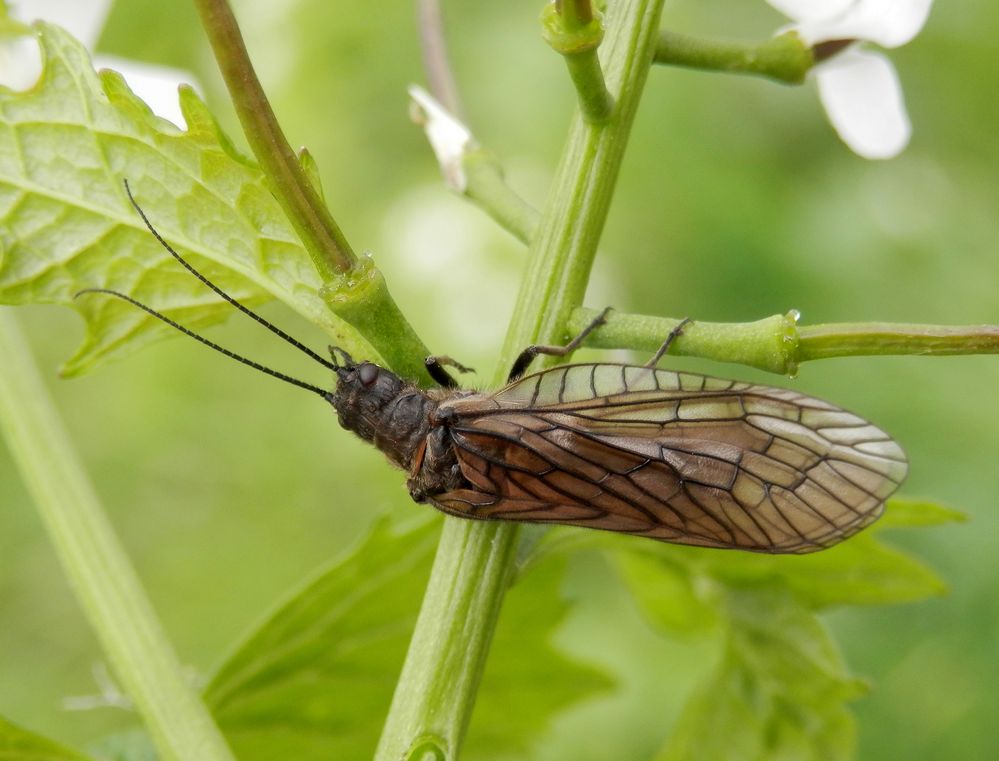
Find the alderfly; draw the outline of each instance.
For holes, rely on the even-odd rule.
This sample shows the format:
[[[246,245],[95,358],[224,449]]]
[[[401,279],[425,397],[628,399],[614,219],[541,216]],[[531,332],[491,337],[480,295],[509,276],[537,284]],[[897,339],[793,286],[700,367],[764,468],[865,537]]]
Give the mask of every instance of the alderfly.
[[[173,257],[227,302],[334,372],[337,385],[330,391],[267,368],[219,346],[126,295],[105,289],[86,289],[124,299],[210,347],[256,369],[321,396],[335,408],[341,425],[377,447],[406,474],[411,498],[463,518],[571,525],[619,532],[673,543],[774,553],[807,553],[835,545],[875,521],[908,472],[904,451],[890,436],[861,418],[832,404],[789,390],[654,368],[679,330],[673,332],[647,366],[599,363],[562,365],[524,376],[536,354],[567,355],[603,320],[603,315],[565,347],[529,346],[515,362],[506,386],[492,393],[459,389],[443,366],[453,361],[428,358],[427,369],[442,388],[426,392],[374,363],[353,360],[345,351],[331,346],[328,361],[228,295],[193,268],[157,232],[129,193],[129,199],[151,232]]]

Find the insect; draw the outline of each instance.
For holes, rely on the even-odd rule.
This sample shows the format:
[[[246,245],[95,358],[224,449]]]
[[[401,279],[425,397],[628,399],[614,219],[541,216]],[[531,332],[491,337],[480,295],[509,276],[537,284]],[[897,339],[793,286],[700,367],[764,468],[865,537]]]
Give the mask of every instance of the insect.
[[[673,331],[650,362],[643,366],[603,363],[570,364],[523,375],[536,354],[568,355],[603,321],[604,314],[565,347],[529,346],[515,362],[507,385],[493,393],[460,389],[444,368],[453,360],[428,358],[427,369],[442,388],[426,392],[375,363],[355,360],[342,349],[331,347],[329,361],[237,301],[196,270],[160,236],[130,194],[129,199],[151,232],[175,259],[224,300],[335,373],[336,387],[328,391],[261,365],[212,342],[123,293],[102,289],[87,289],[121,298],[208,346],[255,369],[319,395],[335,408],[340,424],[375,446],[408,475],[407,485],[412,498],[464,518],[562,524],[615,531],[674,543],[772,553],[808,553],[837,544],[876,520],[908,470],[903,450],[889,435],[859,417],[826,402],[789,390],[655,368],[680,330]]]

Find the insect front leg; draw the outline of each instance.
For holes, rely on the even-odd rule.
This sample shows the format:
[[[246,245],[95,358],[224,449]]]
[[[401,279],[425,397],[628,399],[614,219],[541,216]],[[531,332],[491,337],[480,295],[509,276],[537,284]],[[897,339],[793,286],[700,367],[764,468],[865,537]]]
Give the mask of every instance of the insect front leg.
[[[515,361],[507,378],[508,383],[522,376],[530,364],[537,355],[542,354],[553,356],[564,356],[576,350],[592,331],[606,323],[606,318],[613,307],[607,307],[596,317],[569,343],[564,346],[532,345],[525,348]]]
[[[434,356],[425,357],[425,365],[428,373],[434,381],[443,388],[448,389],[455,389],[459,388],[459,383],[443,368],[448,367],[453,367],[461,373],[475,373],[474,369],[465,366],[448,356]]]

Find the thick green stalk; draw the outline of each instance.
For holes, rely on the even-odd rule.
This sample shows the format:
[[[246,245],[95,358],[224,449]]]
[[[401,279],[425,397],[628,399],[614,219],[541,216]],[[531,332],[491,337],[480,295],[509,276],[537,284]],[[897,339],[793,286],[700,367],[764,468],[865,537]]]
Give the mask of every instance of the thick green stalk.
[[[739,363],[776,373],[790,375],[794,373],[798,339],[794,313],[786,315],[775,315],[749,323],[718,323],[695,320],[684,327],[682,332],[670,346],[670,354],[701,357],[726,362]],[[679,319],[644,315],[628,314],[611,310],[604,325],[589,335],[584,345],[596,348],[624,348],[646,351],[651,356],[662,344],[671,331],[680,323]],[[593,321],[600,310],[578,308],[573,311],[569,321],[570,332],[579,332]]]
[[[476,522],[450,519],[445,524],[425,598],[376,755],[379,761],[406,759],[454,759],[458,756],[504,595],[513,570],[518,530],[514,524]],[[578,115],[573,119],[565,149],[542,220],[532,244],[530,261],[495,379],[498,384],[521,347],[531,342],[556,342],[565,338],[567,316],[582,300],[634,115],[651,61],[663,0],[622,0],[613,4],[605,43],[607,79],[618,105],[605,125],[590,125]]]
[[[233,761],[234,757],[202,702],[183,675],[183,671],[102,508],[63,427],[10,309],[0,309],[0,357],[4,357],[0,380],[0,427],[30,491],[62,564],[83,609],[119,679],[141,715],[163,760],[174,761]]]
[[[806,45],[796,33],[789,32],[760,43],[745,43],[703,39],[662,29],[655,57],[655,63],[712,71],[762,76],[788,84],[801,84],[816,61],[816,57],[812,49]]]
[[[671,354],[690,356],[743,364],[783,375],[794,375],[800,363],[811,360],[848,356],[878,356],[901,355],[940,356],[999,353],[999,326],[989,325],[965,326],[946,326],[899,323],[840,323],[798,326],[796,312],[776,315],[747,323],[715,323],[696,320],[688,325],[670,348]],[[673,318],[629,314],[612,311],[604,325],[589,336],[584,345],[596,348],[626,348],[654,352],[680,320]],[[569,333],[577,333],[592,322],[600,310],[576,308],[569,319]]]

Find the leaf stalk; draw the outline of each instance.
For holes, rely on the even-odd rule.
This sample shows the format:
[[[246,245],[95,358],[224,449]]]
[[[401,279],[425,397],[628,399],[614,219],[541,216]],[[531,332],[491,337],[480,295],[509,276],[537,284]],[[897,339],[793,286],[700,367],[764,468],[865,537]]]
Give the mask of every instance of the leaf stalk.
[[[234,14],[226,0],[194,0],[222,75],[250,146],[270,184],[272,191],[303,242],[323,280],[328,282],[338,273],[347,273],[357,264],[357,258],[344,235],[323,202],[319,192],[309,180],[281,128],[253,68]]]

